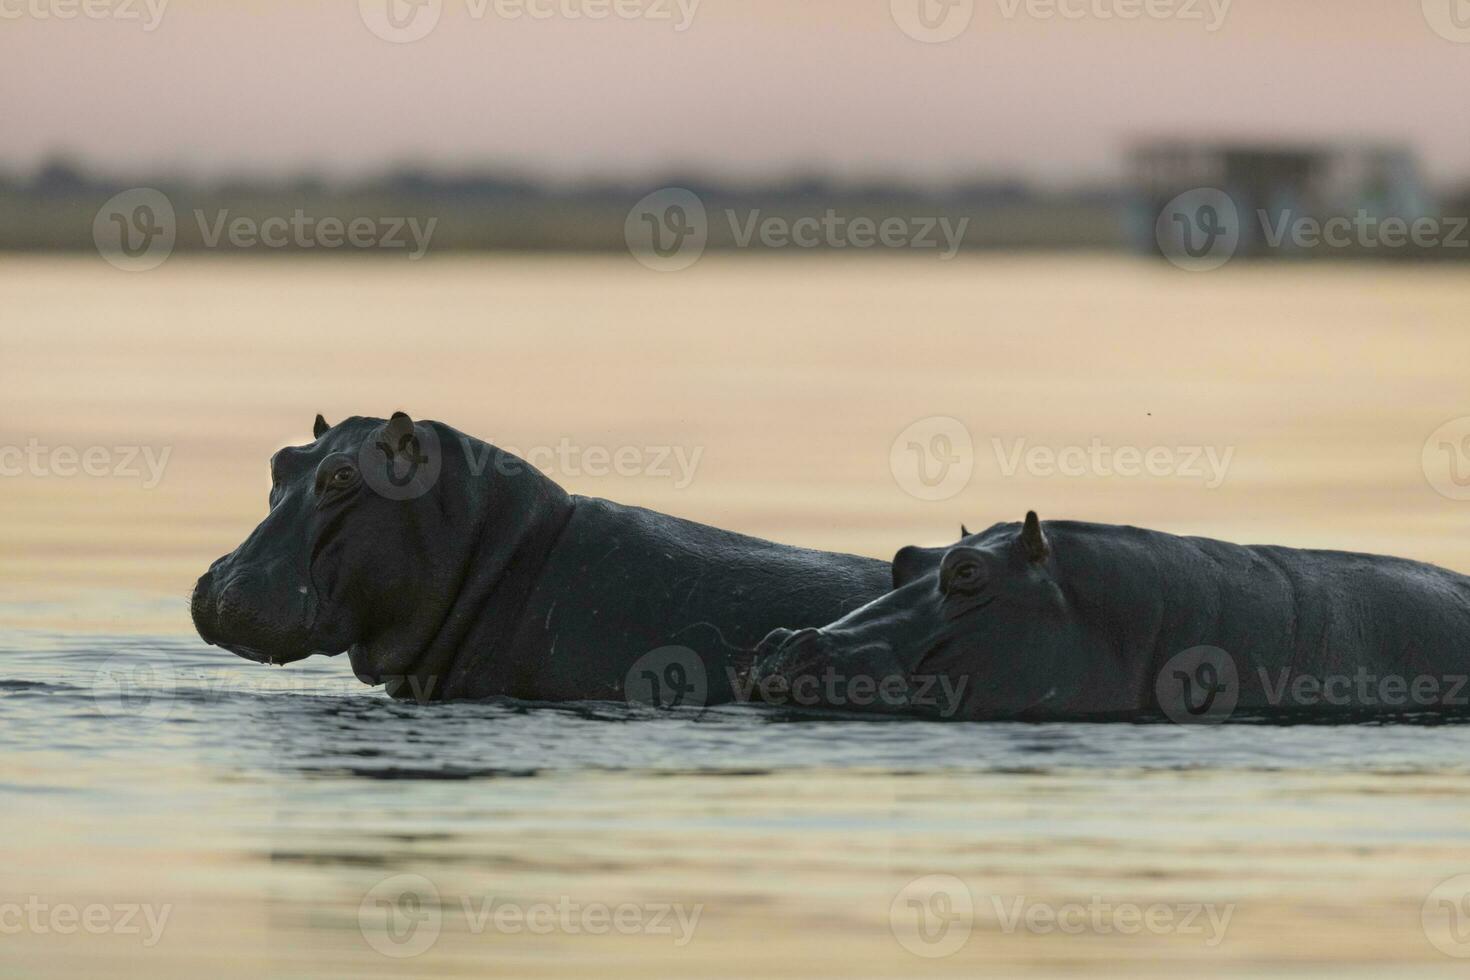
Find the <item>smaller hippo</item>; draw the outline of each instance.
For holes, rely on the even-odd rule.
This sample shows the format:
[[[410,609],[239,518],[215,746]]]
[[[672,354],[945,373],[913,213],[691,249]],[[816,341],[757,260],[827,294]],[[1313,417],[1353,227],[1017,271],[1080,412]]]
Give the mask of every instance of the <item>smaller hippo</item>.
[[[1428,564],[1380,555],[1233,544],[1130,527],[1066,521],[1042,522],[1030,511],[1022,523],[1001,523],[946,548],[903,548],[892,561],[894,590],[822,628],[773,630],[758,647],[747,683],[753,700],[975,720],[1171,720],[1183,722],[1333,720],[1470,711],[1470,577]]]

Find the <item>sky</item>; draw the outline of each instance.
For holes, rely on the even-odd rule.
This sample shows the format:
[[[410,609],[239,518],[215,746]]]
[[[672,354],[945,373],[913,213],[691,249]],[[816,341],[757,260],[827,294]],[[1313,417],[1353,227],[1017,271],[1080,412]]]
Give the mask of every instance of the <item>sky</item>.
[[[1470,0],[791,0],[418,0],[106,0],[57,0],[0,0],[0,169],[22,171],[59,152],[117,174],[166,170],[213,176],[322,172],[345,176],[408,163],[447,169],[498,167],[545,179],[638,178],[678,172],[754,179],[808,172],[921,181],[1010,175],[1059,184],[1116,177],[1130,140],[1150,135],[1281,140],[1391,140],[1410,144],[1435,182],[1470,178],[1470,136],[1464,97],[1470,90]]]

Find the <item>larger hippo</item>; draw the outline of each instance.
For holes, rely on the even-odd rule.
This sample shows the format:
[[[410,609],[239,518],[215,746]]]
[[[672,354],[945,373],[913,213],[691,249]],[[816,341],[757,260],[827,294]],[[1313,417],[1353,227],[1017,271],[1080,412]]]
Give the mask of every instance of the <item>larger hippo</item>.
[[[354,417],[331,427],[318,415],[312,444],[282,449],[271,459],[270,513],[236,550],[214,562],[193,590],[191,613],[200,636],[249,660],[279,664],[347,651],[356,676],[399,697],[430,700],[508,696],[543,700],[614,699],[628,696],[624,680],[639,684],[645,699],[669,704],[668,692],[707,704],[731,700],[732,657],[781,624],[824,624],[880,595],[890,586],[887,564],[875,560],[786,546],[602,499],[571,495],[521,459],[437,422],[416,422],[397,412],[389,419]]]
[[[1062,521],[1042,523],[1032,511],[1023,522],[998,524],[946,548],[905,548],[893,560],[894,591],[822,628],[774,630],[760,645],[748,689],[752,699],[972,719],[1164,719],[1198,721],[1346,718],[1395,714],[1463,712],[1470,700],[1470,578],[1426,563],[1366,554],[1234,544],[1122,526]]]

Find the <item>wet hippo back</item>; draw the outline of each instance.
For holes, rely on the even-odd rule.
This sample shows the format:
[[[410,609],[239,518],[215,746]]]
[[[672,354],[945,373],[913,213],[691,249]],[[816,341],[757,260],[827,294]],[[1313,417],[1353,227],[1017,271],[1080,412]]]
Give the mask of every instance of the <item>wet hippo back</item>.
[[[1243,597],[1228,596],[1226,604],[1254,600],[1256,609],[1278,609],[1280,637],[1262,638],[1249,631],[1250,614],[1224,619],[1244,627],[1220,632],[1228,642],[1216,644],[1235,654],[1246,671],[1241,678],[1241,707],[1262,709],[1282,700],[1281,680],[1345,678],[1367,673],[1378,680],[1398,676],[1408,685],[1416,678],[1431,678],[1451,684],[1470,670],[1470,578],[1446,569],[1405,559],[1357,553],[1255,546],[1248,548],[1266,584],[1243,583]],[[1219,554],[1218,541],[1200,544]],[[1241,583],[1239,576],[1228,576],[1226,582]]]
[[[622,697],[625,674],[642,656],[665,646],[685,646],[700,657],[708,686],[708,704],[732,699],[729,668],[773,627],[789,623],[816,626],[841,616],[883,593],[889,585],[888,564],[874,559],[830,553],[784,545],[598,498],[574,497],[571,518],[549,550],[511,642],[485,665],[468,658],[455,673],[464,680],[446,696],[475,698],[493,693],[548,700]]]
[[[1032,512],[1024,524],[999,524],[944,549],[905,548],[894,560],[894,591],[822,629],[774,631],[759,645],[757,678],[787,683],[836,673],[840,684],[823,689],[827,703],[844,695],[841,679],[900,676],[907,683],[895,709],[959,718],[1102,719],[1166,715],[1175,720],[1220,720],[1224,717],[1309,715],[1313,717],[1469,709],[1470,577],[1406,559],[1355,553],[1243,545],[1122,526],[1063,521],[1041,523]],[[919,702],[936,678],[957,694],[938,703]]]

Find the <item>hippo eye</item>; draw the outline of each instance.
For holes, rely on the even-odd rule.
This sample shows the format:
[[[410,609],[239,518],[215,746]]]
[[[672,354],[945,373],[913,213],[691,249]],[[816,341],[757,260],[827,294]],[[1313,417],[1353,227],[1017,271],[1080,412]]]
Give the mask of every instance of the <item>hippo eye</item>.
[[[986,571],[982,562],[974,558],[965,557],[948,560],[941,569],[940,588],[946,594],[972,594],[981,590],[986,582]]]
[[[341,463],[332,468],[326,468],[318,475],[316,487],[318,495],[326,492],[346,490],[354,486],[357,480],[357,471],[351,464]]]

